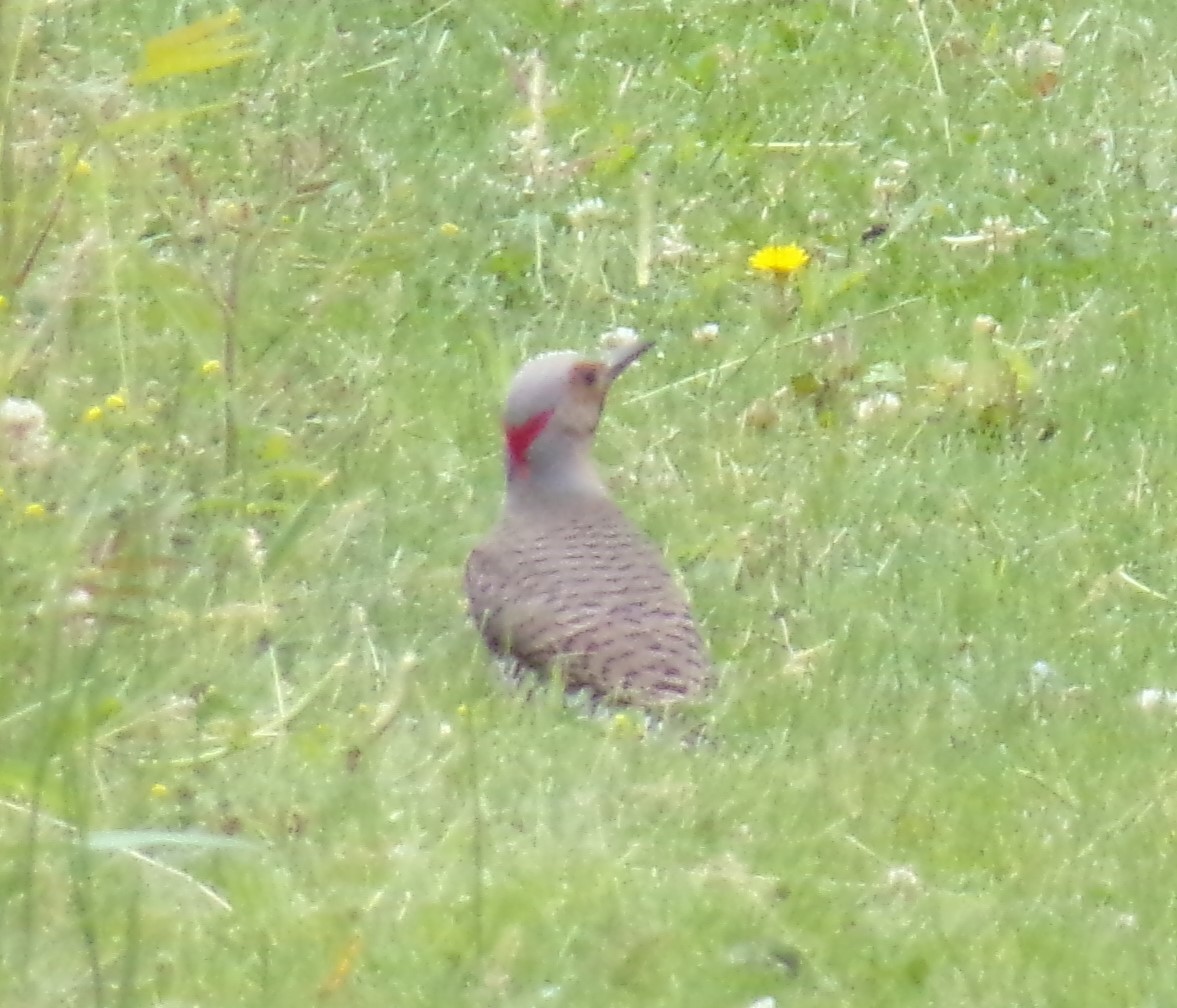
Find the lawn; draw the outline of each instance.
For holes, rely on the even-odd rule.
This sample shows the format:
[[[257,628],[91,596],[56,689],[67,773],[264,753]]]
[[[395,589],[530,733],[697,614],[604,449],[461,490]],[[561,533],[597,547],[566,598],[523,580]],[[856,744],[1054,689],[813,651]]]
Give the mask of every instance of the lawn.
[[[0,5],[0,369],[0,862],[0,1006],[430,1005],[577,1006],[1166,1006],[1177,997],[1175,600],[1177,596],[1177,415],[1172,407],[1177,249],[1177,10],[1167,1],[684,0],[680,3],[315,0],[247,6],[22,0]],[[531,353],[573,347],[592,354],[620,326],[659,343],[613,390],[597,451],[617,498],[680,572],[720,673],[700,744],[683,745],[693,726],[571,710],[553,689],[526,698],[505,688],[464,613],[462,563],[501,505],[499,408],[511,374]],[[797,269],[756,269],[793,244],[809,255]]]

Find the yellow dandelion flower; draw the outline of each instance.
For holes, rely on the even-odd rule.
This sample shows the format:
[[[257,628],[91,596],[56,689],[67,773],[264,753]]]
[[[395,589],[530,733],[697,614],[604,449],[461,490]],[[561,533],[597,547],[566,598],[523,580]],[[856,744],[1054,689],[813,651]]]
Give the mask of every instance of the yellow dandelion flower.
[[[215,376],[221,373],[223,369],[221,361],[214,359],[208,359],[200,367],[201,374],[207,377]]]
[[[88,408],[83,415],[83,420],[88,423],[95,423],[102,419],[104,415],[104,411],[101,406],[95,405]]]
[[[770,273],[777,277],[786,277],[802,269],[810,260],[809,254],[798,245],[772,245],[761,248],[748,259],[748,266],[755,270]]]
[[[93,168],[90,162],[84,159],[80,159],[74,163],[71,174],[75,178],[83,178],[90,177],[93,173]]]
[[[456,224],[452,222],[445,222],[440,227],[440,233],[448,237],[452,237],[461,233],[461,228]]]
[[[34,502],[27,505],[24,510],[25,517],[36,519],[44,517],[47,514],[45,506],[41,503]]]
[[[107,396],[105,402],[106,407],[113,411],[125,410],[127,403],[126,397],[121,393],[115,393]]]
[[[6,310],[9,304],[8,299],[4,296],[0,294],[0,312]]]
[[[458,706],[456,712],[458,717],[464,720],[469,718],[470,714],[469,707],[463,703]]]
[[[170,790],[166,784],[156,782],[158,783],[153,784],[150,790],[151,797],[158,799],[166,797],[169,794]]]

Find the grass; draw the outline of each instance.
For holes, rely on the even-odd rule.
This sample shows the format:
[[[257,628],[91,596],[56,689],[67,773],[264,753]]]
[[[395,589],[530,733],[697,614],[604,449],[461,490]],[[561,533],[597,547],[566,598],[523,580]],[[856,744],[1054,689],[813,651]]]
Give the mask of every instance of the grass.
[[[146,41],[178,27],[172,4],[68,5],[26,0],[0,7],[0,353],[5,392],[44,409],[47,445],[4,413],[0,465],[0,1003],[25,1005],[336,1004],[607,1005],[1168,1005],[1177,986],[1172,710],[1138,703],[1141,689],[1173,689],[1174,440],[1173,52],[1177,17],[1161,0],[1102,4],[854,2],[623,4],[308,3],[249,7],[197,54],[213,61],[236,32],[252,56],[129,85]],[[528,702],[503,690],[462,611],[461,564],[500,502],[497,410],[511,371],[533,351],[583,347],[619,324],[659,338],[661,348],[615,390],[598,451],[622,501],[682,571],[723,678],[706,714],[714,744],[683,750],[673,729],[645,737],[631,719],[581,719],[548,694]],[[757,248],[791,242],[810,252],[810,264],[781,281],[747,269]],[[186,23],[223,12],[193,3]]]

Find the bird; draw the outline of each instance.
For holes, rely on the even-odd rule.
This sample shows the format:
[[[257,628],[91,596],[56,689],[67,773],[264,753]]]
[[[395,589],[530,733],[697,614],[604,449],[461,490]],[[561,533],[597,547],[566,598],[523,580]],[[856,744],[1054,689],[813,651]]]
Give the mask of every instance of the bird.
[[[612,349],[602,360],[571,351],[556,351],[531,358],[517,371],[509,387],[503,414],[506,491],[499,520],[470,554],[464,572],[470,616],[491,651],[517,672],[535,672],[541,679],[557,675],[568,694],[587,694],[594,704],[634,706],[655,712],[704,697],[713,685],[712,664],[684,594],[671,575],[660,550],[613,502],[594,462],[591,452],[606,398],[615,380],[654,345],[636,338]]]

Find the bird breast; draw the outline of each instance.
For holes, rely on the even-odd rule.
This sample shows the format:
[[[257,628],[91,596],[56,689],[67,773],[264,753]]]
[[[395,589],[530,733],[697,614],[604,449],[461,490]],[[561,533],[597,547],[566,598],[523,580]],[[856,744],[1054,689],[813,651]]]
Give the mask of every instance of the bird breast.
[[[471,615],[494,652],[546,673],[558,667],[568,690],[587,689],[600,697],[651,705],[692,697],[705,689],[710,673],[708,660],[684,596],[671,577],[658,550],[610,501],[603,498],[558,507],[509,507],[487,539],[474,550],[467,565],[467,586]]]

